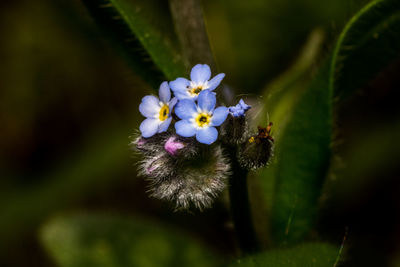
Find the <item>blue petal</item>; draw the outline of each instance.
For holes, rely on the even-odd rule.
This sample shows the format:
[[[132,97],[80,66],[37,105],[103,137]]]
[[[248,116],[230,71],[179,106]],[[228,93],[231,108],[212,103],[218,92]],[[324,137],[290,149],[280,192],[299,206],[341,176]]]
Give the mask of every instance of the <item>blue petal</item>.
[[[172,120],[172,117],[169,117],[160,124],[158,129],[158,133],[165,132],[168,128]]]
[[[233,116],[236,117],[240,117],[244,116],[245,113],[244,112],[242,109],[239,110],[233,113]]]
[[[158,119],[153,119],[147,118],[149,119],[145,119],[141,124],[139,128],[143,137],[147,138],[153,136],[158,131],[159,121]]]
[[[213,113],[213,115],[211,120],[211,124],[214,126],[220,126],[226,119],[229,112],[228,113],[228,108],[222,106],[217,108],[216,108]]]
[[[197,112],[197,108],[195,103],[194,102],[194,101],[187,99],[183,99],[178,102],[175,108],[175,112],[178,117],[182,119],[189,119],[193,117]]]
[[[202,84],[209,80],[211,76],[211,71],[209,66],[205,64],[197,64],[192,68],[190,76],[192,81],[196,83],[197,84]]]
[[[168,85],[168,82],[164,81],[160,86],[159,91],[159,96],[161,101],[165,103],[167,103],[171,98],[171,93],[170,89]]]
[[[193,99],[192,95],[188,93],[187,89],[186,91],[174,91],[174,93],[176,97],[178,100],[189,99]]]
[[[170,82],[169,85],[171,89],[175,94],[176,96],[176,92],[182,92],[182,93],[188,90],[188,86],[190,85],[190,81],[184,78],[178,78],[175,80]]]
[[[160,107],[158,98],[152,95],[149,95],[144,97],[143,96],[141,104],[139,106],[139,110],[142,115],[146,117],[157,117],[159,112]]]
[[[221,73],[217,75],[212,79],[208,82],[208,87],[207,89],[211,90],[211,91],[215,89],[221,82],[224,77],[225,77],[225,74],[223,73]]]
[[[251,106],[246,104],[243,100],[244,99],[240,99],[239,104],[244,111],[246,111],[251,108]]]
[[[216,128],[214,127],[208,127],[206,128],[202,128],[197,130],[196,134],[196,138],[200,143],[207,144],[211,144],[217,140],[218,136],[218,132]]]
[[[169,103],[169,105],[170,113],[176,104],[178,100],[175,96],[174,99],[173,97]]]
[[[216,98],[215,93],[214,93],[209,90],[202,90],[198,96],[198,100],[197,98],[199,108],[203,111],[210,112],[214,109],[216,102]]]
[[[175,125],[176,133],[181,136],[186,137],[191,137],[195,135],[196,133],[196,129],[194,125],[190,122],[186,120],[181,120],[175,123]]]
[[[243,109],[241,108],[239,104],[235,105],[237,106],[233,106],[229,107],[228,111],[233,115],[231,116],[237,117],[242,116],[244,113]]]

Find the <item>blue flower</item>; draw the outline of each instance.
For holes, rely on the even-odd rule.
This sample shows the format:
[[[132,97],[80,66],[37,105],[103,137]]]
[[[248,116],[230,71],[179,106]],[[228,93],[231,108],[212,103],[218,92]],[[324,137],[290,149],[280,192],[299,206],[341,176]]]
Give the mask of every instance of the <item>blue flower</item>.
[[[221,82],[225,75],[224,73],[220,73],[210,80],[211,76],[211,71],[209,66],[205,64],[197,64],[192,68],[190,76],[191,81],[184,78],[178,78],[175,80],[170,82],[169,84],[176,97],[180,100],[183,99],[191,99],[196,100],[200,92],[204,90],[208,90],[213,91]]]
[[[245,115],[245,112],[251,108],[252,107],[248,105],[242,100],[244,99],[240,99],[239,103],[235,106],[233,106],[229,107],[229,112],[232,116],[236,117],[240,117]]]
[[[168,128],[172,120],[171,112],[177,101],[175,97],[171,99],[171,92],[167,82],[163,82],[160,86],[159,90],[159,94],[160,100],[156,96],[150,95],[146,96],[142,98],[142,102],[139,106],[139,110],[142,115],[147,118],[141,123],[140,128],[141,133],[143,137],[147,138],[152,136],[157,133],[165,132]]]
[[[222,106],[215,109],[216,102],[216,98],[215,94],[209,90],[204,90],[199,93],[197,106],[193,99],[184,99],[179,101],[175,109],[176,115],[183,120],[181,120],[175,123],[176,133],[181,136],[188,137],[196,136],[196,139],[201,143],[210,144],[216,141],[218,136],[218,130],[213,126],[220,126],[225,121],[228,114],[228,108]]]

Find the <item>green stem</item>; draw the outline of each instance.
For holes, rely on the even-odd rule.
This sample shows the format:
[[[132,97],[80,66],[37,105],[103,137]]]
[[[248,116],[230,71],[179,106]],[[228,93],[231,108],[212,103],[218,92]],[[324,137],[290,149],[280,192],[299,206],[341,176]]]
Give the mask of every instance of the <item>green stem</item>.
[[[189,68],[198,63],[207,64],[215,71],[215,63],[209,42],[207,33],[203,17],[201,4],[199,0],[169,0],[170,8],[174,23],[175,29],[177,35],[185,58],[186,58]]]
[[[236,159],[236,152],[232,147],[230,150],[230,157],[232,160],[232,174],[229,180],[229,191],[231,210],[232,216],[239,245],[244,254],[248,254],[257,251],[259,247],[255,232],[253,225],[250,206],[248,195],[247,178],[248,170],[242,169]]]

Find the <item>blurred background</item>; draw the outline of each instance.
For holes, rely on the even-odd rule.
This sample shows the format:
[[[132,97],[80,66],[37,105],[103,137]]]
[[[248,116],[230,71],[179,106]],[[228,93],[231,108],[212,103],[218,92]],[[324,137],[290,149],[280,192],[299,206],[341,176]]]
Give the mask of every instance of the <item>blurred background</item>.
[[[153,92],[152,88],[130,69],[99,30],[83,4],[78,0],[49,1],[3,0],[0,4],[0,250],[0,266],[55,266],[54,262],[40,243],[40,230],[46,222],[61,214],[76,213],[120,214],[182,230],[189,236],[229,262],[239,255],[225,195],[221,196],[213,208],[204,212],[174,213],[171,205],[147,197],[145,181],[136,174],[137,157],[129,149],[130,138],[137,130],[142,118],[137,108],[142,97]],[[395,59],[383,72],[337,110],[340,132],[336,135],[334,164],[343,171],[329,175],[320,204],[320,214],[315,235],[334,244],[340,244],[346,232],[346,266],[400,266],[400,220],[398,211],[400,206],[399,147],[400,127],[399,115],[400,61]],[[227,74],[224,81],[238,93],[253,98],[256,103],[267,87],[295,62],[312,32],[318,29],[322,41],[314,58],[315,64],[329,52],[345,23],[368,0],[253,0],[249,1],[203,0],[204,14],[211,45],[220,71]]]

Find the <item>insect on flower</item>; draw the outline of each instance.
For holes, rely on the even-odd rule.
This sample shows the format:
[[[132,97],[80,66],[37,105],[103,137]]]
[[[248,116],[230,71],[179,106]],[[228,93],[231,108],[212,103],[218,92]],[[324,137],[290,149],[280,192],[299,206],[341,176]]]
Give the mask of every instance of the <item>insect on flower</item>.
[[[184,78],[178,78],[175,80],[170,82],[169,84],[176,97],[181,100],[182,99],[191,99],[196,100],[201,92],[208,89],[208,90],[213,91],[221,82],[225,75],[224,73],[220,73],[210,80],[211,76],[211,72],[210,67],[206,64],[196,64],[192,69],[190,75],[191,81]]]
[[[172,120],[171,112],[177,101],[175,97],[171,99],[171,92],[167,82],[163,82],[160,86],[159,93],[159,100],[156,96],[150,95],[143,97],[142,101],[139,107],[139,112],[147,118],[141,123],[140,127],[140,131],[143,137],[147,138],[152,136],[157,133],[165,132],[168,128]]]
[[[192,99],[186,99],[180,100],[175,109],[176,115],[183,120],[181,120],[175,123],[176,133],[181,136],[188,137],[196,136],[197,141],[204,144],[211,144],[217,140],[218,136],[218,132],[215,126],[220,126],[225,121],[228,114],[228,108],[222,106],[215,109],[216,102],[216,98],[215,94],[209,90],[203,90],[198,97],[198,106]]]

